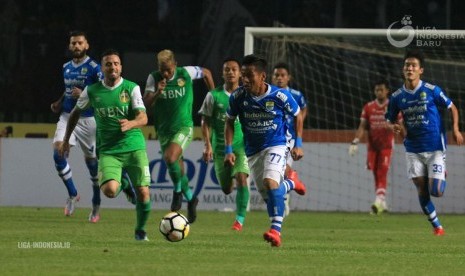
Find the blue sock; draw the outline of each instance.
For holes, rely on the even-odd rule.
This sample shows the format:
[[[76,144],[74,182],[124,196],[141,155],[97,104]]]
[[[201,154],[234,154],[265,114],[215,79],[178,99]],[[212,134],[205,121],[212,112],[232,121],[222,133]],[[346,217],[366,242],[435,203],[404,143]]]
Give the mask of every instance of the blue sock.
[[[419,196],[420,205],[424,213],[424,214],[428,216],[428,219],[434,228],[442,226],[436,214],[435,207],[432,201],[431,200],[429,195],[426,197]]]
[[[53,155],[54,160],[55,162],[55,166],[58,173],[68,191],[69,197],[73,197],[77,196],[77,191],[73,182],[72,177],[72,173],[71,169],[68,164],[66,158],[62,157],[59,155],[57,150],[54,150]]]
[[[295,185],[293,181],[289,179],[285,179],[280,185],[280,188],[284,188],[285,189],[285,193],[289,193],[290,191],[294,190],[295,186]]]
[[[281,189],[282,183],[278,189],[269,190],[268,192],[267,209],[268,213],[271,223],[271,228],[281,233],[281,229],[284,213],[284,197],[285,191],[282,187]]]
[[[93,205],[100,205],[101,201],[100,192],[100,186],[99,188],[97,173],[98,175],[98,163],[97,159],[86,159],[86,164],[88,169],[91,176],[91,180],[93,184],[92,186],[93,190],[93,194],[92,201]]]

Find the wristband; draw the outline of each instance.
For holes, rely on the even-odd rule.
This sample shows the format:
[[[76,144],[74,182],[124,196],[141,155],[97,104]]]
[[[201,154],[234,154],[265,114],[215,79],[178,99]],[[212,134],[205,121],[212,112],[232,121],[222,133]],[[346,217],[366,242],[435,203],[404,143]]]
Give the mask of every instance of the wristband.
[[[302,146],[302,137],[296,137],[295,142],[295,147],[297,147],[301,148]]]
[[[225,155],[233,153],[233,150],[232,145],[226,145],[225,148]]]
[[[353,145],[355,145],[359,143],[359,139],[357,138],[355,138],[352,142]]]

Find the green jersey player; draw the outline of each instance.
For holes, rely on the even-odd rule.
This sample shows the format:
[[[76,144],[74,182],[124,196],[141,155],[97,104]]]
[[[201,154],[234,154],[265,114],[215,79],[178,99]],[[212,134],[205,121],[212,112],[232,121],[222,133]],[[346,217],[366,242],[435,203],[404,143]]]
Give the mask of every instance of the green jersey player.
[[[236,161],[233,166],[224,166],[224,160],[225,156],[224,151],[225,146],[224,135],[226,111],[229,106],[229,95],[239,87],[240,71],[240,65],[238,61],[234,59],[226,59],[223,63],[223,74],[224,84],[209,92],[206,96],[199,112],[202,116],[202,123],[201,128],[205,145],[203,153],[203,158],[205,162],[209,162],[213,157],[216,176],[225,194],[230,194],[233,189],[233,179],[236,179],[237,186],[236,203],[236,219],[232,227],[233,230],[240,231],[244,222],[249,198],[249,190],[247,184],[247,178],[249,174],[248,162],[245,153],[242,130],[239,121],[236,120],[234,128],[233,146],[236,157]]]
[[[171,211],[177,211],[181,208],[183,193],[188,202],[188,219],[191,224],[196,220],[196,207],[198,203],[198,199],[193,195],[188,183],[188,178],[184,171],[182,154],[192,140],[193,130],[192,110],[193,98],[193,80],[203,78],[209,90],[214,88],[213,80],[210,72],[208,69],[195,66],[178,67],[175,59],[174,54],[171,50],[162,50],[157,55],[158,64],[159,70],[149,74],[147,81],[144,98],[145,105],[152,110],[154,118],[154,125],[159,139],[164,160],[168,168],[168,171],[174,185],[173,196],[171,206]]]
[[[126,188],[121,180],[122,168],[127,172],[136,189],[137,195],[137,201],[136,205],[137,219],[135,230],[135,240],[148,240],[145,230],[145,225],[148,219],[151,207],[149,190],[150,176],[145,141],[140,127],[147,124],[147,117],[140,90],[138,85],[121,77],[122,67],[119,52],[110,49],[103,52],[101,63],[104,80],[86,87],[80,96],[75,107],[71,113],[67,126],[64,141],[59,150],[60,155],[66,155],[69,151],[69,140],[82,111],[92,107],[94,109],[97,128],[97,146],[99,153],[98,171],[100,188],[107,197],[112,198],[116,197],[122,190]]]

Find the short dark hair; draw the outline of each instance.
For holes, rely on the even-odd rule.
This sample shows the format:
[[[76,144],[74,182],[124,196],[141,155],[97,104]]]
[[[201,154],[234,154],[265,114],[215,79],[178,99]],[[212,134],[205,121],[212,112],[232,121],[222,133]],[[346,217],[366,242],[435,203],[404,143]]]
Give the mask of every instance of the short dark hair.
[[[289,75],[289,73],[290,73],[288,64],[284,62],[280,62],[276,64],[273,68],[273,70],[278,69],[285,69]]]
[[[425,60],[425,57],[422,51],[418,49],[410,49],[409,51],[408,49],[404,56],[404,61],[409,58],[416,58],[419,62],[420,68],[423,68]]]
[[[260,72],[262,72],[266,71],[267,63],[267,61],[263,58],[253,54],[252,54],[244,57],[242,61],[242,66],[255,66],[256,70]]]
[[[78,36],[82,36],[85,37],[86,41],[87,40],[87,36],[86,32],[85,32],[81,30],[72,30],[74,31],[70,31],[69,36],[69,38]]]
[[[380,85],[384,85],[389,91],[390,89],[389,82],[385,79],[381,79],[377,80],[374,84],[374,86]]]
[[[110,48],[105,50],[104,50],[101,55],[101,59],[102,59],[106,56],[113,55],[115,55],[121,58],[120,54],[117,50]]]
[[[240,68],[241,66],[241,65],[240,61],[235,58],[231,57],[228,57],[224,59],[222,64],[224,65],[226,62],[236,62]]]

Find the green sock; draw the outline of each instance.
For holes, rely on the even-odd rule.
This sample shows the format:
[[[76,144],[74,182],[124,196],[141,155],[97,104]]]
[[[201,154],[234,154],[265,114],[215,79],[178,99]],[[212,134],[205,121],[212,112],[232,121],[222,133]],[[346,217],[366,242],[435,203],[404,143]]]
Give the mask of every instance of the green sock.
[[[147,202],[143,202],[137,201],[136,204],[136,212],[137,216],[136,229],[134,230],[144,230],[144,231],[147,220],[148,220],[151,208],[151,202],[149,199]]]
[[[129,183],[128,179],[124,177],[123,178],[122,176],[120,185],[117,191],[117,195],[115,196],[118,196],[122,190],[123,190],[129,187],[130,184]]]
[[[238,220],[242,225],[244,222],[247,210],[247,207],[249,199],[250,194],[249,193],[249,188],[246,186],[239,186],[238,188],[237,186],[236,197],[236,220]]]
[[[188,179],[188,178],[185,174],[181,179],[181,187],[183,194],[187,201],[191,201],[193,197],[193,194],[189,186]]]
[[[169,174],[173,183],[175,192],[181,192],[181,176],[182,178],[181,172],[181,168],[179,165],[178,161],[175,161],[175,162],[171,164],[167,164]]]

